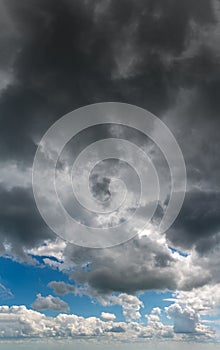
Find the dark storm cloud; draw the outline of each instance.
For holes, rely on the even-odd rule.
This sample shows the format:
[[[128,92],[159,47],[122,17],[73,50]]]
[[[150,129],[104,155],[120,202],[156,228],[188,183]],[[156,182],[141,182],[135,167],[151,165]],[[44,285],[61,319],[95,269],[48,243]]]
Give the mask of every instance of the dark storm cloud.
[[[218,14],[211,0],[174,0],[113,0],[109,1],[57,0],[9,0],[3,2],[8,16],[2,11],[3,29],[0,34],[0,69],[9,69],[13,74],[13,79],[0,95],[0,161],[18,161],[22,167],[32,163],[37,142],[52,123],[66,113],[78,107],[96,102],[117,101],[135,104],[161,116],[176,106],[176,100],[180,91],[186,89],[195,91],[193,97],[189,95],[189,108],[182,113],[177,112],[174,118],[178,121],[183,118],[183,123],[175,128],[186,158],[189,182],[200,182],[204,179],[218,185],[220,170],[218,165],[219,143],[219,126],[220,100],[218,94],[220,85],[219,58],[216,45],[212,45],[213,32],[210,28],[218,28]],[[103,292],[115,291],[130,292],[147,289],[175,289],[178,284],[177,272],[172,268],[173,260],[169,253],[160,246],[154,245],[146,239],[134,240],[125,245],[104,252],[78,248],[70,250],[65,254],[69,258],[80,263],[92,261],[92,270],[75,273],[73,277]],[[48,238],[53,238],[53,234],[46,228],[37,210],[30,190],[19,188],[8,190],[0,187],[0,200],[2,204],[0,212],[1,234],[2,240],[10,243],[15,253],[21,255],[24,247],[33,247]],[[180,216],[173,229],[168,232],[168,237],[173,244],[185,248],[195,247],[201,254],[219,243],[219,193],[190,192]],[[101,128],[90,136],[86,131],[78,139],[78,150],[84,147],[89,141],[109,134]],[[108,181],[101,179],[93,189],[95,193],[108,194]],[[132,139],[136,136],[127,130],[127,137]],[[143,142],[138,134],[138,143]],[[0,251],[4,249],[0,242]],[[207,40],[202,39],[203,34]]]
[[[167,237],[173,244],[182,248],[188,249],[195,246],[199,253],[205,253],[220,243],[220,209],[219,205],[220,201],[220,193],[195,191],[187,193],[185,201],[181,211],[176,221],[168,232]]]
[[[109,249],[95,250],[68,245],[64,253],[65,257],[72,260],[78,267],[86,263],[90,262],[90,267],[89,271],[79,268],[78,270],[69,272],[70,277],[83,284],[87,284],[92,288],[102,294],[108,293],[113,291],[117,291],[129,293],[134,293],[139,290],[156,289],[177,289],[178,277],[174,271],[174,261],[170,253],[166,248],[146,237],[133,239],[126,243]]]
[[[159,51],[165,51],[177,53],[180,53],[184,50],[187,43],[188,36],[190,29],[189,22],[194,21],[200,24],[204,24],[214,20],[212,5],[212,1],[201,0],[199,8],[197,2],[188,0],[177,3],[176,1],[172,0],[164,1],[160,0],[158,1],[147,1],[146,8],[144,2],[141,3],[145,6],[144,14],[141,18],[139,29],[139,37],[141,40],[146,42]]]
[[[16,255],[25,257],[24,256],[23,248],[30,248],[44,242],[45,239],[53,239],[54,235],[46,226],[37,210],[31,189],[14,188],[8,191],[1,186],[0,187],[0,200],[1,204],[0,217],[0,235],[2,243],[10,244],[12,252]]]
[[[198,8],[197,1],[186,1],[179,3],[173,0],[159,1],[101,1],[33,0],[20,2],[9,0],[5,5],[19,38],[19,50],[13,64],[14,83],[3,94],[0,101],[1,119],[1,157],[8,157],[18,159],[23,162],[32,160],[35,148],[33,139],[37,140],[53,121],[74,108],[98,101],[116,100],[140,105],[156,113],[160,113],[172,104],[178,89],[185,79],[184,62],[173,64],[173,57],[180,55],[185,50],[191,34],[190,26],[192,21],[201,26],[214,23],[213,2],[202,0]],[[125,72],[121,72],[127,65],[126,60],[136,63]],[[190,81],[191,85],[197,84],[197,77],[193,76]],[[192,60],[189,69],[196,64],[199,57]],[[171,60],[171,64],[166,64],[166,57]]]

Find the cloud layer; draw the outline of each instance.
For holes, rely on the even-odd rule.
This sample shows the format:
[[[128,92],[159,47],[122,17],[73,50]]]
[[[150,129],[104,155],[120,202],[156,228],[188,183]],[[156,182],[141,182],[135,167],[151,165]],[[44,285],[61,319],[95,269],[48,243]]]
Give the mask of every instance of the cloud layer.
[[[75,315],[60,314],[56,317],[48,317],[38,312],[28,309],[24,306],[14,306],[10,307],[6,306],[0,306],[0,313],[1,324],[0,329],[0,337],[3,338],[48,338],[55,337],[64,338],[71,337],[69,338],[81,337],[79,338],[101,337],[112,338],[121,342],[129,340],[129,342],[147,338],[148,339],[156,337],[159,339],[187,340],[187,335],[175,335],[172,326],[165,326],[161,321],[157,310],[153,310],[152,313],[148,317],[148,325],[143,325],[134,322],[132,323],[117,322],[107,319],[104,321],[96,317],[85,318]],[[210,336],[210,330],[203,328],[207,331],[201,335],[206,340],[208,340]],[[10,323],[11,327],[8,327],[8,323]],[[199,332],[199,330],[197,335],[194,335],[195,339]]]
[[[9,1],[0,0],[0,114],[1,118],[0,139],[0,165],[2,170],[0,176],[0,251],[3,256],[33,264],[37,263],[34,257],[43,256],[43,263],[68,275],[70,279],[69,285],[59,281],[50,281],[51,293],[64,296],[68,293],[79,293],[73,281],[80,285],[81,292],[96,298],[103,305],[120,305],[127,322],[114,322],[114,314],[102,313],[102,319],[94,318],[85,319],[79,316],[62,314],[51,318],[23,306],[1,307],[1,337],[79,336],[110,335],[114,337],[149,338],[156,336],[162,338],[205,340],[213,336],[212,331],[204,325],[203,318],[219,307],[220,219],[219,205],[220,167],[219,163],[220,65],[219,35],[220,9],[218,0],[192,0],[178,1],[170,0],[120,0],[75,0],[37,0]],[[137,105],[151,111],[164,121],[174,134],[182,150],[186,163],[188,179],[186,198],[181,212],[171,229],[164,235],[157,235],[157,223],[166,206],[169,175],[166,163],[157,148],[139,132],[110,125],[85,130],[72,141],[58,165],[58,172],[64,177],[66,161],[75,157],[90,143],[106,137],[125,138],[148,152],[159,172],[162,182],[161,202],[156,211],[156,216],[143,233],[126,243],[110,249],[92,250],[71,245],[58,239],[44,223],[37,210],[31,188],[31,169],[35,152],[39,141],[48,128],[63,115],[75,108],[102,101],[118,101]],[[159,311],[155,309],[147,318],[148,326],[138,323],[143,305],[135,293],[148,290],[176,291],[172,304],[167,310],[167,314],[174,323],[174,327],[162,323]],[[107,201],[110,197],[111,174],[106,174],[102,167],[97,167],[91,178],[91,194],[97,199]],[[40,293],[32,306],[37,310],[69,311],[68,305],[59,298],[51,295],[43,297]],[[127,169],[119,162],[111,161],[109,168],[113,174],[127,173]],[[0,285],[0,294],[9,296],[11,292]],[[128,176],[129,190],[134,191],[133,181]],[[74,207],[74,214],[81,220],[81,212]],[[115,216],[110,219],[116,223],[119,217]],[[101,218],[97,218],[98,224],[103,225]],[[139,222],[131,222],[134,229]],[[91,222],[94,218],[88,215],[87,220]]]

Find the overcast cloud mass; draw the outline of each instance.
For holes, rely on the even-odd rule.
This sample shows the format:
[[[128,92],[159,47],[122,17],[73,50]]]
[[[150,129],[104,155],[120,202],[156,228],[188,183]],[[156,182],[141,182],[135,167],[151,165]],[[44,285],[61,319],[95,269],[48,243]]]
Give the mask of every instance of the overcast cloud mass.
[[[220,2],[215,0],[22,0],[0,0],[0,255],[17,263],[63,273],[68,280],[49,280],[47,293],[39,289],[31,303],[27,304],[16,298],[16,290],[11,291],[2,283],[0,271],[0,336],[2,340],[9,339],[67,337],[87,340],[91,343],[100,337],[110,343],[116,341],[122,342],[177,341],[181,350],[184,342],[208,342],[216,344],[220,338],[220,272],[220,136]],[[70,111],[93,103],[110,101],[128,103],[144,108],[157,116],[169,127],[179,144],[185,160],[187,175],[187,187],[185,201],[178,217],[170,229],[163,234],[157,233],[157,223],[164,214],[168,197],[170,177],[167,164],[160,150],[142,133],[133,129],[112,124],[88,128],[71,140],[60,157],[57,167],[57,176],[64,180],[71,163],[85,147],[96,141],[111,137],[128,140],[147,152],[158,171],[161,184],[160,202],[153,218],[144,232],[123,244],[107,249],[91,249],[68,244],[57,237],[44,222],[35,204],[32,188],[32,166],[37,146],[47,129],[56,121]],[[136,193],[135,176],[123,162],[112,160],[95,167],[90,178],[90,188],[93,196],[107,206],[111,193],[111,176],[126,179],[130,196],[121,216],[117,213],[105,221],[101,215],[96,217],[90,213],[83,217],[81,209],[71,204],[71,197],[63,197],[67,207],[78,220],[100,227],[122,222],[132,210]],[[103,309],[99,316],[86,317],[73,313],[71,304],[79,296]],[[143,297],[149,290],[161,294],[161,302],[147,313]],[[140,217],[131,222],[129,229],[134,229],[144,217],[140,212]],[[167,307],[162,301],[166,292],[172,293]],[[124,321],[118,320],[115,314],[119,306]],[[143,210],[149,205],[147,198]],[[44,310],[50,310],[52,314],[45,314]],[[54,202],[48,196],[51,207]]]

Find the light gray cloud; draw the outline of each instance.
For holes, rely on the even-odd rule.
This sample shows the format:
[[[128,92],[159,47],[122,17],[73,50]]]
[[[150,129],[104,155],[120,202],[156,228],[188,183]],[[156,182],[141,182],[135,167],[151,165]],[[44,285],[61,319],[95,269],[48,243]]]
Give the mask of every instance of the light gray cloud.
[[[36,300],[31,304],[32,308],[36,310],[44,310],[63,311],[69,311],[69,307],[67,303],[59,298],[58,297],[54,297],[51,295],[44,297],[40,294],[38,294]]]
[[[76,290],[75,286],[66,283],[62,281],[51,281],[50,283],[49,281],[48,287],[52,288],[56,294],[60,295],[64,295],[69,293],[73,293],[73,295],[76,291]]]

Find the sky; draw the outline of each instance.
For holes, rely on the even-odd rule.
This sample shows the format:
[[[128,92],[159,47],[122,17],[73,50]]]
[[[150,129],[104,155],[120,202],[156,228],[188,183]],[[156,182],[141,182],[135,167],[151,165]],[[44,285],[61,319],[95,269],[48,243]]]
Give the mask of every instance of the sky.
[[[220,166],[219,160],[220,98],[220,2],[216,0],[119,0],[0,0],[0,250],[0,349],[25,348],[58,349],[124,349],[216,349],[220,340]],[[181,209],[173,204],[172,210],[176,213],[174,222],[164,231],[160,231],[160,224],[166,215],[171,199],[172,185],[176,202],[185,196]],[[63,209],[78,223],[73,227],[64,224],[60,210],[60,201]],[[53,192],[54,184],[50,177],[55,168],[58,202]],[[145,117],[148,121],[149,133],[144,133]],[[59,153],[57,147],[63,143],[64,148]],[[149,217],[147,226],[139,230]],[[94,125],[93,120],[99,120],[99,125]],[[185,168],[179,158],[183,156]],[[44,218],[50,218],[51,226]]]

